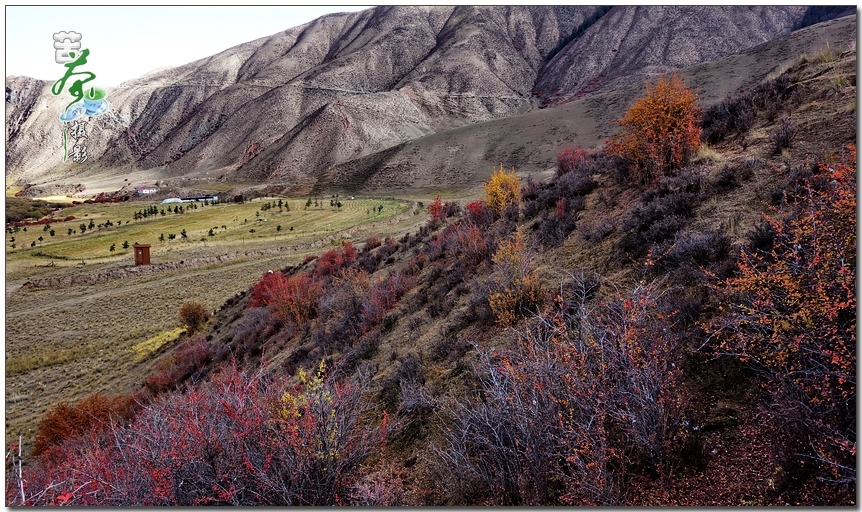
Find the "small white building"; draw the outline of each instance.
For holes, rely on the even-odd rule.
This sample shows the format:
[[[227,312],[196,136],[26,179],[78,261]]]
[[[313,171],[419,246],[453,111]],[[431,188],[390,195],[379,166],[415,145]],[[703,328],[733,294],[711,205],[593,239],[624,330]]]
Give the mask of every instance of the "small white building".
[[[211,196],[195,196],[178,198],[176,197],[164,199],[161,204],[170,203],[176,203],[201,202],[205,201],[218,202],[218,195],[213,195]]]
[[[136,193],[140,195],[145,194],[152,194],[157,193],[159,189],[156,187],[136,187]]]

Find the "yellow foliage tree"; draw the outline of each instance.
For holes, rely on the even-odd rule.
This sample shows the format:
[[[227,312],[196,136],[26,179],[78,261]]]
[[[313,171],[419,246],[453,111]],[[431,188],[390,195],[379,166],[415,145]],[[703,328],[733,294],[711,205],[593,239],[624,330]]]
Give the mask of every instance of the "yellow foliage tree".
[[[505,171],[501,162],[500,169],[496,169],[487,183],[484,188],[486,197],[484,202],[498,214],[511,204],[520,204],[520,179],[514,174],[514,167],[510,172]]]

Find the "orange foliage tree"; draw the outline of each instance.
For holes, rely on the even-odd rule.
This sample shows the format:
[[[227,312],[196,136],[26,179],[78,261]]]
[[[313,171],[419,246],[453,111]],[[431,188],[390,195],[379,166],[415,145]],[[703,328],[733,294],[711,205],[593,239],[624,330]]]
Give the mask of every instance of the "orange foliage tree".
[[[636,100],[619,122],[622,131],[606,143],[605,152],[625,159],[629,166],[632,179],[639,183],[652,183],[668,171],[685,165],[692,153],[700,148],[702,110],[697,104],[697,95],[682,84],[675,73],[670,79],[660,78],[654,87],[646,83],[646,96]]]
[[[510,172],[505,171],[501,163],[500,169],[496,169],[487,183],[484,188],[486,196],[485,201],[488,206],[496,212],[499,213],[512,204],[518,205],[520,202],[520,179],[515,174],[513,168]]]
[[[733,355],[761,370],[779,398],[785,418],[809,429],[809,456],[826,470],[828,480],[847,483],[855,482],[856,340],[856,148],[850,145],[841,162],[821,165],[817,174],[803,183],[804,192],[796,205],[798,213],[786,221],[766,218],[775,233],[773,247],[767,251],[744,251],[739,262],[739,275],[726,280],[719,289],[730,304],[728,313],[713,325],[713,333],[720,341],[720,352]]]

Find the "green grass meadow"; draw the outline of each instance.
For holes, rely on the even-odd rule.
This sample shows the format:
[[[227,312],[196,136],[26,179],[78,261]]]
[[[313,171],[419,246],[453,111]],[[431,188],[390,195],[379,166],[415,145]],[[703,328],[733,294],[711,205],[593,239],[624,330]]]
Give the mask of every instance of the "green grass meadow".
[[[134,243],[151,244],[151,262],[156,263],[159,255],[192,249],[216,250],[220,247],[238,245],[253,248],[277,240],[279,244],[290,245],[359,225],[385,220],[410,210],[410,204],[393,200],[367,199],[341,200],[342,208],[331,207],[328,199],[317,200],[319,205],[306,208],[306,200],[282,200],[289,207],[279,211],[276,198],[262,198],[241,204],[227,203],[205,206],[201,202],[192,210],[189,203],[109,203],[76,205],[54,213],[59,222],[51,223],[48,231],[42,225],[30,226],[15,233],[5,232],[7,260],[23,259],[35,263],[55,260],[109,260],[129,257]],[[133,214],[154,204],[167,213],[136,220]],[[114,226],[88,229],[82,234],[79,225],[92,221],[97,226],[111,220]],[[184,213],[178,214],[167,211],[179,205],[184,206]],[[76,218],[65,223],[59,220],[70,215]],[[263,212],[261,206],[268,203],[274,206]],[[128,242],[130,248],[123,250],[123,242]],[[168,240],[171,233],[177,236],[174,240]],[[186,239],[180,235],[185,229]],[[49,236],[52,228],[55,236]],[[76,232],[69,235],[70,228]]]

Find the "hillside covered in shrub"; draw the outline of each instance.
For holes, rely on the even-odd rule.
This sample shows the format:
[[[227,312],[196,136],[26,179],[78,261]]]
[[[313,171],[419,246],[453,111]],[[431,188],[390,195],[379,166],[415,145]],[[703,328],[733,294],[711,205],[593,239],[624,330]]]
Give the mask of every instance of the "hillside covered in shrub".
[[[161,353],[158,367],[132,396],[94,396],[76,404],[60,404],[42,420],[33,461],[7,456],[7,505],[726,505],[856,505],[856,52],[807,57],[783,74],[704,110],[681,80],[666,76],[649,85],[619,123],[619,133],[603,149],[567,148],[559,153],[556,175],[547,181],[523,180],[502,166],[488,179],[484,197],[463,205],[440,197],[427,205],[428,223],[400,238],[349,240],[295,266],[265,274],[254,287],[231,298],[211,319],[196,318],[179,344]]]

